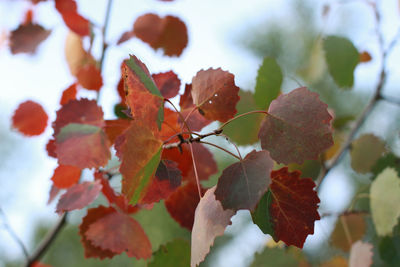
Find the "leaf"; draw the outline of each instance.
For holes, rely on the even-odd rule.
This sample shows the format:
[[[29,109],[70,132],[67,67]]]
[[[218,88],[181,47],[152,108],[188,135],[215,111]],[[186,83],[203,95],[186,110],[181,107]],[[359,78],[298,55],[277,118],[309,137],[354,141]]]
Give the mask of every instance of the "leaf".
[[[376,231],[379,236],[392,235],[393,228],[397,223],[400,216],[400,205],[397,204],[400,203],[400,179],[396,172],[393,168],[386,168],[383,172],[378,175],[376,179],[372,183],[370,189],[370,204],[372,217],[375,227]]]
[[[215,193],[217,200],[221,201],[223,208],[232,210],[247,209],[253,211],[260,199],[267,190],[271,182],[270,175],[273,166],[273,162],[267,151],[258,151],[253,150],[241,161],[228,166],[223,172],[219,179]]]
[[[108,250],[116,254],[120,254],[125,251],[129,257],[135,257],[137,260],[142,258],[146,259],[151,257],[151,244],[143,229],[137,221],[131,217],[121,212],[115,211],[115,212],[108,214],[97,220],[90,225],[85,233],[86,239],[95,246],[102,248],[104,250]]]
[[[294,256],[289,253],[283,249],[281,248],[266,248],[260,253],[256,253],[255,256],[254,260],[250,266],[251,267],[275,267],[280,266],[291,267],[295,267],[299,266],[299,264],[294,257]]]
[[[77,183],[78,182],[81,175],[81,169],[77,168],[78,167],[63,165],[59,165],[54,171],[54,173],[50,180],[52,180],[54,185],[59,188],[67,188]]]
[[[162,18],[155,14],[149,13],[136,18],[133,28],[133,32],[137,38],[141,39],[143,42],[147,43],[154,49],[162,48],[165,55],[170,56],[179,56],[187,45],[188,41],[188,35],[185,23],[178,18],[173,16],[167,16]]]
[[[200,200],[198,193],[197,185],[193,182],[190,182],[180,187],[165,200],[165,206],[173,219],[179,223],[183,227],[191,231],[193,226],[195,213],[196,208]],[[205,189],[201,188],[203,194]]]
[[[80,68],[76,76],[78,81],[81,86],[89,90],[98,91],[100,90],[103,85],[103,81],[100,70],[93,64],[85,64],[84,66]]]
[[[398,176],[400,177],[400,158],[393,154],[393,153],[389,153],[385,155],[377,160],[375,164],[371,169],[371,170],[375,176],[376,176],[388,167],[394,168],[396,171]]]
[[[349,263],[349,267],[368,267],[372,265],[373,261],[372,262],[373,252],[373,245],[369,243],[359,240],[352,245],[350,253]]]
[[[398,231],[399,229],[399,225],[397,225],[394,230],[394,232],[393,237],[386,236],[382,238],[379,242],[378,247],[379,255],[382,260],[390,266],[396,266],[397,263],[400,262],[400,236]]]
[[[135,56],[131,55],[129,60],[125,60],[122,66],[123,71],[124,83],[126,93],[126,104],[130,107],[132,116],[140,121],[145,122],[152,126],[155,121],[156,122],[159,130],[164,119],[163,109],[164,111],[163,101],[163,97],[152,79],[146,66]]]
[[[366,51],[364,51],[360,53],[359,56],[359,62],[362,63],[370,62],[372,59],[371,55]]]
[[[262,64],[258,71],[254,96],[255,103],[258,108],[264,110],[268,108],[272,100],[273,100],[279,95],[283,78],[282,72],[280,67],[274,58],[265,57]]]
[[[75,1],[76,0],[55,0],[55,6],[58,12],[61,14],[64,21],[68,28],[77,34],[81,36],[86,36],[90,34],[90,22],[86,19],[77,13],[77,5]]]
[[[332,77],[339,87],[352,88],[354,81],[354,71],[359,62],[359,54],[357,50],[354,46],[351,41],[346,38],[335,36],[329,36],[323,41],[323,46],[325,51],[325,55],[329,71]]]
[[[146,266],[151,267],[186,267],[190,265],[190,249],[191,251],[190,245],[187,241],[180,239],[176,239],[164,245],[163,245],[153,254],[153,258],[151,262]]]
[[[114,120],[106,120],[104,129],[110,142],[110,144],[114,144],[117,137],[123,133],[130,125],[130,122],[132,121],[125,119],[118,119]]]
[[[134,205],[145,196],[146,191],[159,164],[161,156],[163,143],[158,134],[152,131],[147,125],[143,125],[140,121],[132,121],[131,125],[123,134],[119,136],[115,142],[115,147],[117,151],[117,156],[121,159],[120,171],[123,176],[122,185],[122,193],[126,196],[130,203]]]
[[[330,124],[331,116],[327,110],[327,105],[319,100],[317,93],[310,92],[305,86],[292,91],[288,94],[282,94],[276,100],[272,101],[268,111],[268,114],[263,121],[259,133],[262,148],[269,151],[272,158],[279,163],[285,164],[294,163],[302,164],[305,159],[317,159],[318,155],[333,144],[332,132]]]
[[[66,38],[65,45],[65,57],[70,71],[72,75],[76,77],[80,69],[87,64],[94,64],[95,62],[93,58],[90,54],[86,52],[83,46],[83,42],[82,37],[75,33],[71,31],[69,31]]]
[[[239,99],[238,93],[240,88],[235,85],[234,79],[234,75],[227,71],[223,71],[221,68],[215,69],[209,68],[211,69],[199,71],[192,80],[192,90],[191,90],[193,102],[197,107],[200,113],[206,118],[210,120],[218,120],[221,122],[225,122],[234,116],[237,112],[235,107]]]
[[[328,261],[321,264],[321,267],[348,267],[348,263],[347,259],[346,259],[341,256],[335,256]]]
[[[57,154],[55,152],[56,147],[55,144],[55,140],[53,139],[49,139],[47,144],[46,145],[46,149],[48,156],[55,158],[57,158]]]
[[[352,142],[351,147],[350,153],[351,159],[351,165],[354,170],[360,173],[366,173],[370,172],[372,168],[380,157],[386,152],[385,143],[379,138],[372,134],[364,134]]]
[[[62,96],[60,100],[60,105],[63,105],[67,103],[71,100],[75,100],[76,99],[77,91],[77,85],[78,84],[74,83],[66,89],[64,90]]]
[[[94,126],[87,124],[71,123],[65,126],[64,126],[56,137],[56,152],[59,164],[76,166],[80,169],[98,167],[106,165],[111,155],[109,149],[108,139],[101,127]]]
[[[13,114],[12,121],[12,126],[16,129],[21,133],[27,136],[34,136],[42,134],[46,128],[48,119],[48,116],[41,105],[35,102],[29,100],[20,104]]]
[[[107,258],[111,258],[116,254],[108,249],[102,249],[101,247],[93,245],[91,241],[86,238],[86,233],[91,225],[98,220],[108,215],[116,212],[115,208],[109,207],[99,206],[95,208],[88,209],[87,214],[83,219],[79,227],[79,233],[81,237],[81,242],[84,248],[84,252],[85,258],[98,258],[102,259]]]
[[[155,83],[159,89],[161,94],[164,98],[172,98],[176,96],[179,92],[181,82],[177,75],[172,71],[162,73],[154,74],[153,73],[152,77]]]
[[[191,259],[191,266],[196,266],[205,259],[210,250],[210,248],[214,243],[215,237],[223,235],[226,227],[231,224],[231,217],[237,212],[227,209],[224,210],[220,202],[216,198],[214,194],[216,187],[215,186],[206,191],[205,195],[201,199],[195,211],[194,223],[192,232]]]
[[[258,133],[262,119],[263,119],[264,115],[260,113],[242,117],[237,119],[226,125],[223,129],[223,133],[229,137],[234,142],[239,145],[245,145],[252,144],[258,141]],[[236,107],[238,111],[237,114],[238,115],[251,111],[256,110],[257,108],[254,100],[254,96],[251,92],[239,90],[240,99]]]
[[[349,252],[351,248],[351,244],[349,244],[349,240],[346,236],[346,231],[345,227],[346,227],[351,236],[351,240],[360,240],[366,233],[366,225],[364,219],[364,214],[344,214],[339,217],[335,227],[332,233],[331,238],[332,245],[341,249],[346,252]]]
[[[314,221],[320,219],[317,209],[320,201],[316,193],[313,189],[316,184],[309,178],[300,178],[300,171],[288,172],[287,166],[276,171],[271,171],[271,178],[272,182],[266,196],[258,206],[253,214],[253,218],[256,218],[255,222],[265,234],[270,234],[276,242],[281,240],[288,245],[293,245],[297,247],[302,248],[307,236],[314,233]]]
[[[57,206],[56,213],[60,213],[77,209],[81,209],[93,202],[96,199],[100,192],[102,187],[99,181],[93,182],[85,182],[71,186],[60,198]]]
[[[182,177],[181,172],[177,167],[177,163],[172,161],[166,160],[162,160],[159,164],[154,177],[148,189],[146,194],[141,203],[146,204],[151,204],[155,202],[159,202],[160,200],[168,198],[181,184]]]
[[[9,43],[12,54],[25,53],[33,54],[36,52],[37,48],[43,41],[47,39],[51,32],[50,30],[47,30],[40,25],[30,22],[26,24],[22,24],[16,29],[12,31],[11,30]]]

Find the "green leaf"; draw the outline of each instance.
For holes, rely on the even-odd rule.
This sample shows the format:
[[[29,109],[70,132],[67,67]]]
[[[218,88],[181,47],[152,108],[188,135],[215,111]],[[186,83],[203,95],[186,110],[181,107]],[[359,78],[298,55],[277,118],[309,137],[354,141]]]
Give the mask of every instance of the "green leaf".
[[[393,228],[397,223],[400,216],[400,180],[393,168],[387,168],[372,182],[370,190],[370,202],[372,217],[375,227],[377,233],[381,236],[388,235],[392,235]]]
[[[324,45],[325,55],[329,71],[332,77],[336,83],[339,87],[350,88],[353,86],[354,80],[354,70],[359,62],[359,54],[357,50],[354,46],[351,41],[346,38],[335,36],[328,36],[324,41]]]
[[[255,90],[254,99],[256,104],[258,108],[264,110],[268,108],[272,100],[273,100],[279,95],[283,78],[281,69],[274,58],[265,57],[262,64],[258,71]]]
[[[57,142],[62,142],[66,140],[72,135],[74,136],[79,135],[79,136],[95,134],[99,133],[102,129],[99,127],[93,125],[76,123],[69,123],[69,124],[61,128],[60,132],[59,133],[56,137]]]
[[[264,116],[263,114],[257,114],[253,114],[239,118],[233,121],[224,127],[223,132],[225,134],[233,141],[239,145],[247,145],[252,144],[258,141],[258,131],[262,120]],[[257,109],[254,98],[254,96],[251,92],[240,90],[239,93],[240,99],[236,107],[237,111],[237,115],[252,111]]]
[[[381,239],[378,245],[378,249],[381,259],[385,261],[389,266],[397,266],[397,265],[400,261],[400,239],[399,226],[397,226],[394,230],[394,236],[392,237],[386,236]]]
[[[152,261],[148,265],[148,267],[186,267],[190,265],[190,246],[189,242],[181,239],[177,239],[171,242],[170,242],[165,245],[161,245],[159,249],[154,253]]]
[[[379,159],[377,161],[371,170],[375,176],[382,172],[382,171],[388,167],[391,167],[395,169],[397,173],[397,174],[400,178],[400,158],[393,154],[393,153],[389,153]]]
[[[264,234],[269,234],[274,237],[274,232],[273,228],[272,219],[269,212],[269,208],[272,202],[272,195],[270,190],[268,190],[266,194],[262,197],[257,206],[254,212],[251,213],[251,214],[254,224],[256,224]]]
[[[252,262],[251,267],[275,267],[279,266],[292,267],[297,267],[299,264],[295,258],[294,257],[294,256],[288,253],[284,249],[276,248],[267,248],[261,253],[256,253],[254,261]]]

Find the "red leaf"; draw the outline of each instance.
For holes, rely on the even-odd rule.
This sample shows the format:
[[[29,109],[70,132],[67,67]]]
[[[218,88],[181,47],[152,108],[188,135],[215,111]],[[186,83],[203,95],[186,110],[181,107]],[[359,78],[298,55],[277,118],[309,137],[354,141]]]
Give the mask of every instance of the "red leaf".
[[[50,35],[51,31],[44,28],[40,25],[31,23],[21,25],[16,29],[11,32],[10,37],[10,47],[12,54],[24,53],[35,54],[36,50],[40,43],[44,41]]]
[[[115,142],[115,147],[117,151],[117,156],[121,159],[120,171],[123,176],[122,185],[122,192],[128,199],[131,204],[135,204],[144,197],[146,189],[149,185],[152,177],[157,168],[160,159],[163,141],[159,137],[157,132],[153,132],[148,126],[144,125],[139,121],[132,121],[130,126],[123,134],[119,136]]]
[[[262,148],[269,151],[273,159],[280,163],[288,164],[294,162],[300,164],[307,159],[317,159],[318,155],[333,144],[332,132],[330,122],[332,118],[327,109],[327,105],[319,100],[317,93],[310,92],[305,86],[292,91],[288,94],[281,95],[270,104],[268,114],[262,122],[259,134]]]
[[[180,132],[181,132],[181,128],[178,122],[178,113],[169,109],[170,108],[164,108],[164,119],[160,133],[160,137],[164,140],[170,140],[167,142],[175,142],[179,141],[178,137],[177,137],[170,139],[170,137]]]
[[[124,61],[122,68],[125,90],[127,94],[126,97],[126,104],[130,107],[132,116],[135,119],[139,120],[153,128],[157,125],[160,130],[163,119],[163,98],[151,77],[147,68],[136,56],[131,56],[129,60]]]
[[[106,120],[104,129],[110,142],[110,144],[114,144],[115,141],[117,137],[123,133],[130,125],[130,120],[122,119],[118,119],[114,120]]]
[[[107,258],[111,258],[116,254],[111,251],[106,249],[102,249],[101,247],[93,245],[91,241],[87,239],[85,235],[90,226],[95,222],[100,219],[108,215],[108,214],[112,214],[116,212],[115,208],[109,207],[107,208],[103,206],[99,206],[99,207],[88,209],[87,214],[83,219],[81,224],[79,227],[79,233],[81,237],[81,241],[84,248],[85,258],[90,258],[90,257],[103,259],[107,257]]]
[[[55,142],[55,140],[53,139],[49,139],[47,144],[46,145],[46,149],[48,156],[55,158],[57,158],[57,154],[55,152],[56,147]]]
[[[220,202],[216,199],[214,194],[216,186],[212,188],[208,189],[196,208],[191,242],[191,266],[196,266],[203,261],[205,257],[209,252],[211,247],[214,243],[215,238],[218,236],[223,235],[226,227],[231,224],[231,218],[236,212],[232,210],[224,210]]]
[[[77,79],[80,85],[85,88],[89,90],[99,91],[101,88],[103,84],[103,82],[100,70],[93,64],[87,64],[80,68],[77,74]]]
[[[169,160],[161,161],[158,167],[153,180],[149,187],[145,196],[141,202],[143,204],[151,204],[167,198],[180,186],[182,178],[181,172],[177,167],[177,163]]]
[[[179,104],[181,108],[181,110],[192,107],[194,105],[191,90],[192,92],[192,84],[186,84],[184,94],[180,96],[180,100]]]
[[[371,55],[366,51],[362,51],[364,52],[361,52],[359,56],[360,58],[360,60],[358,60],[362,63],[365,63],[371,61],[372,59]]]
[[[129,257],[134,257],[138,259],[146,259],[151,257],[152,253],[151,244],[143,229],[137,221],[131,217],[125,214],[116,211],[100,218],[91,224],[85,233],[85,237],[95,246],[102,248],[104,250],[108,250],[114,253],[119,254],[125,251]]]
[[[37,261],[36,261],[30,266],[33,267],[51,267],[51,265],[44,264]]]
[[[225,209],[239,210],[240,209],[247,209],[253,211],[260,199],[268,189],[271,182],[270,175],[273,166],[273,162],[269,155],[268,151],[258,151],[253,150],[241,161],[233,164],[226,168],[219,179],[215,193],[217,200],[221,201],[222,205]]]
[[[47,204],[49,205],[55,198],[61,190],[55,186],[53,184],[52,186],[49,193],[49,198]]]
[[[126,99],[126,94],[124,86],[124,79],[121,77],[117,86],[117,90],[119,95],[121,99],[121,103],[124,105],[125,105]]]
[[[129,40],[135,36],[134,32],[131,30],[132,31],[127,31],[123,33],[117,42],[117,46],[118,45],[125,42]]]
[[[240,98],[238,95],[239,89],[234,82],[234,75],[221,69],[211,69],[199,71],[192,80],[192,91],[191,91],[194,104],[198,107],[200,113],[206,118],[210,120],[217,120],[224,122],[233,117],[237,112],[235,107]]]
[[[153,78],[155,83],[159,89],[161,93],[164,98],[172,98],[176,96],[179,92],[181,82],[177,75],[172,71],[162,73],[154,74],[153,73],[152,78]]]
[[[110,155],[109,147],[107,138],[102,128],[104,124],[103,117],[103,113],[101,109],[94,100],[80,99],[82,100],[72,100],[65,104],[61,108],[57,113],[57,118],[53,125],[56,142],[56,153],[59,160],[59,164],[76,166],[82,169],[103,166],[108,162]]]
[[[60,101],[60,105],[63,105],[67,103],[71,100],[75,100],[76,99],[77,91],[77,85],[78,84],[74,83],[66,89],[64,90]]]
[[[68,27],[70,29],[76,33],[81,36],[86,36],[90,34],[90,22],[86,19],[77,13],[77,5],[75,1],[76,0],[56,0],[55,2],[55,6],[58,11],[62,16],[65,23]]]
[[[186,228],[191,231],[193,226],[194,220],[194,216],[196,208],[200,200],[198,192],[197,186],[194,182],[190,182],[185,185],[178,188],[175,192],[171,194],[169,198],[164,201],[165,205],[172,218],[179,223],[182,227]],[[202,188],[202,193],[206,192]]]
[[[77,183],[78,182],[81,175],[81,169],[78,168],[73,166],[59,165],[54,171],[54,173],[51,179],[52,180],[54,185],[59,188],[67,188]]]
[[[19,105],[12,118],[12,123],[14,128],[18,130],[21,133],[27,136],[32,136],[39,135],[45,131],[47,124],[48,116],[41,105],[35,102],[31,101],[25,101]]]
[[[287,166],[276,171],[271,171],[271,176],[272,182],[270,186],[272,197],[272,202],[269,211],[273,221],[273,226],[274,232],[272,236],[276,242],[280,240],[284,241],[287,245],[293,245],[302,248],[307,236],[314,233],[314,222],[320,219],[317,209],[320,201],[316,193],[313,189],[316,184],[309,178],[300,178],[300,171],[288,172]]]
[[[187,45],[188,41],[188,37],[187,30],[185,23],[178,18],[173,16],[169,16],[162,18],[155,14],[150,14],[141,15],[134,23],[133,32],[138,38],[147,43],[154,49],[162,48],[164,50],[164,54],[168,56],[179,56]]]
[[[93,182],[84,182],[80,184],[77,184],[69,188],[66,193],[61,196],[57,206],[56,213],[60,213],[77,209],[81,209],[93,202],[96,199],[100,192],[102,187],[99,181]]]

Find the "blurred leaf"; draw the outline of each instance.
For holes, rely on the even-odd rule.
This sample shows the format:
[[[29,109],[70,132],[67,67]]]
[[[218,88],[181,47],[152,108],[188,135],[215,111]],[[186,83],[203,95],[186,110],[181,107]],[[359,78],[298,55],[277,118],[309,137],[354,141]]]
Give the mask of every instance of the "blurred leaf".
[[[388,167],[394,168],[396,170],[398,178],[399,176],[400,178],[400,158],[393,154],[393,153],[389,153],[385,155],[377,160],[375,164],[372,168],[371,170],[375,176],[376,176]]]
[[[364,219],[364,214],[346,214],[340,216],[337,221],[334,229],[331,235],[331,239],[332,245],[341,249],[346,252],[350,252],[351,245],[346,235],[346,231],[348,231],[349,237],[354,242],[361,239],[365,235],[366,231],[366,225]]]
[[[386,150],[384,141],[372,134],[364,134],[352,142],[351,147],[350,153],[351,157],[351,167],[356,171],[360,173],[366,173],[370,172],[372,168],[375,164],[377,160],[381,157]]]
[[[370,267],[372,264],[373,251],[372,253],[373,246],[372,244],[359,240],[352,245],[350,252],[349,263],[349,267]]]
[[[254,260],[250,266],[251,267],[276,267],[280,266],[291,267],[298,267],[298,262],[293,256],[283,249],[277,248],[265,248],[263,252],[261,253],[256,253]]]
[[[161,245],[159,249],[153,254],[153,259],[149,262],[148,267],[188,267],[190,264],[190,245],[188,241],[179,239],[177,239],[164,245]]]

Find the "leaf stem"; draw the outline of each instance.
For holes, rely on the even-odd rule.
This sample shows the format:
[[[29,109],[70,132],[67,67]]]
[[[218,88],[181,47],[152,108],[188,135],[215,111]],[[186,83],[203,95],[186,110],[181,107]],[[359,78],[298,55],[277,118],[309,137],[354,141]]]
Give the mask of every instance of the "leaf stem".
[[[239,115],[235,117],[230,119],[224,123],[219,127],[219,130],[223,130],[221,129],[226,126],[228,124],[235,120],[244,116],[246,116],[252,114],[261,113],[266,115],[270,114],[266,111],[262,110],[253,110],[255,111],[250,111]]]
[[[241,160],[241,157],[236,155],[222,147],[212,143],[204,141],[199,141],[199,143],[201,143],[215,147],[229,154],[239,160]]]
[[[193,133],[192,132],[189,127],[187,123],[186,124],[186,119],[184,118],[180,112],[172,102],[173,101],[168,100],[170,99],[164,98],[164,101],[168,102],[176,111],[178,114],[178,115],[181,119],[184,125],[190,133],[189,134]]]
[[[194,156],[193,150],[192,143],[189,143],[190,150],[193,164],[193,166],[195,174],[196,181],[199,197],[201,200],[202,196],[201,190],[200,183],[198,175],[197,168]]]

